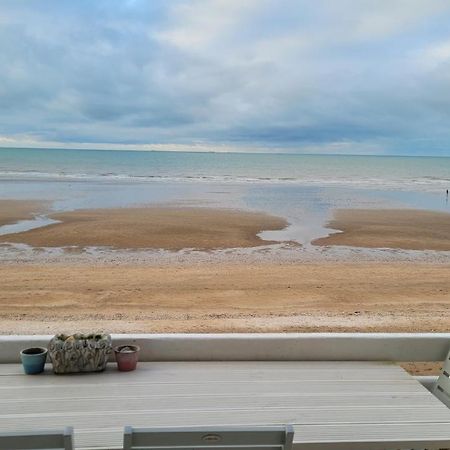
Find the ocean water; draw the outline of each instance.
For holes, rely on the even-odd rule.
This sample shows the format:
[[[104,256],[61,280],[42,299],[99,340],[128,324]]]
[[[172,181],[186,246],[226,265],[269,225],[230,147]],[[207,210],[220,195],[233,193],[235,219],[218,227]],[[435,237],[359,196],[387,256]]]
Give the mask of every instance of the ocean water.
[[[408,208],[450,211],[449,200],[445,193],[450,187],[450,158],[363,156],[345,156],[266,154],[148,152],[38,149],[0,149],[0,198],[50,200],[53,212],[87,208],[118,207],[145,205],[167,205],[235,208],[265,212],[287,218],[290,224],[288,228],[280,232],[263,232],[262,236],[268,239],[282,241],[291,240],[302,244],[302,249],[313,249],[310,243],[313,239],[327,235],[332,231],[325,226],[336,208]],[[45,225],[52,222],[48,217],[40,216],[33,221],[26,221],[0,228],[0,235]]]
[[[2,148],[0,152],[0,179],[33,179],[108,180],[221,182],[294,184],[308,186],[334,186],[407,190],[417,190],[425,192],[438,192],[450,187],[450,158],[440,157],[358,156],[268,154],[218,153],[141,152],[133,151],[58,150],[54,149],[14,149]]]

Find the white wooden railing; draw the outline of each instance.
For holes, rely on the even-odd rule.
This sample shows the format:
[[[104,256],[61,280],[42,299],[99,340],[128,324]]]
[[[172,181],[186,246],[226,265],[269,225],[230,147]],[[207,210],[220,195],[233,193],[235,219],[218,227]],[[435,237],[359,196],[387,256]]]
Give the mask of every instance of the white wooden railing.
[[[215,361],[237,360],[260,361],[264,360],[353,361],[380,361],[415,362],[444,361],[450,347],[450,333],[231,333],[223,334],[112,334],[114,345],[136,343],[141,347],[140,361]],[[46,346],[52,335],[0,335],[0,363],[18,363],[20,350],[27,347],[38,346]],[[418,376],[417,379],[430,390],[436,381],[436,376]]]
[[[156,361],[235,360],[306,360],[313,361],[328,360],[337,361],[341,360],[352,361],[443,361],[450,347],[450,333],[245,333],[228,333],[224,334],[112,334],[114,345],[133,343],[141,346],[140,360],[145,361]],[[25,347],[36,346],[46,346],[52,335],[0,335],[0,363],[8,363],[19,362],[19,351]]]

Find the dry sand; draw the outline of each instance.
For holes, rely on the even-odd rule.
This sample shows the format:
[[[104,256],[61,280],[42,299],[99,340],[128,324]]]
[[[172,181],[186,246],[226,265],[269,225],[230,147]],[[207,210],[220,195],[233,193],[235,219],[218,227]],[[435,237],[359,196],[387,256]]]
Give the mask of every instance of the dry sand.
[[[0,266],[0,313],[1,333],[53,333],[65,331],[89,331],[99,329],[115,332],[255,332],[310,331],[448,331],[450,327],[450,266],[425,264],[352,264],[323,263],[311,264],[248,266],[250,265],[178,267],[106,266]]]
[[[47,208],[47,203],[38,201],[26,200],[4,200],[0,199],[0,226],[16,223],[17,221],[29,219],[33,218],[35,214],[43,213]]]
[[[341,233],[334,233],[327,237],[318,239],[312,242],[316,245],[341,245],[359,247],[382,248],[395,248],[411,250],[433,250],[450,251],[450,213],[417,210],[376,209],[336,210],[333,220],[328,223],[327,227],[342,231]]]
[[[75,246],[79,247],[100,246],[135,249],[146,248],[162,248],[172,250],[191,248],[207,250],[220,248],[253,247],[272,243],[257,237],[258,233],[264,230],[276,230],[285,228],[287,224],[286,220],[261,213],[247,212],[225,209],[148,207],[142,208],[100,209],[82,210],[53,214],[49,217],[62,222],[56,224],[19,233],[1,236],[1,241],[6,242],[24,243],[36,247],[54,247]]]

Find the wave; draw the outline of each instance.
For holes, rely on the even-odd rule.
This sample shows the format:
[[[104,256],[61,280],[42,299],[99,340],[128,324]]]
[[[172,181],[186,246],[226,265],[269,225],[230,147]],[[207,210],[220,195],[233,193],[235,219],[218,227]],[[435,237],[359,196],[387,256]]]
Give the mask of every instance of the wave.
[[[416,190],[423,190],[427,192],[440,192],[450,186],[450,179],[431,176],[425,176],[418,178],[396,178],[353,177],[349,178],[341,177],[331,178],[327,176],[305,177],[300,178],[290,177],[245,176],[241,175],[206,175],[202,174],[196,175],[144,175],[107,172],[95,174],[87,173],[76,173],[60,172],[56,173],[31,170],[16,171],[6,170],[0,172],[0,180],[17,181],[89,181],[94,182],[98,181],[125,182],[172,182],[176,183],[183,182],[222,183],[251,184],[277,184],[311,186],[350,187],[381,189]]]

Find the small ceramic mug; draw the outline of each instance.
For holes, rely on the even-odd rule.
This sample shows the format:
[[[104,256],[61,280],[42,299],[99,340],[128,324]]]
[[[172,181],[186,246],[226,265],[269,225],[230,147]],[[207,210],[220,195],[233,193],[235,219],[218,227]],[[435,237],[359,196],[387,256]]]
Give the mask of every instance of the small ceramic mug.
[[[37,374],[43,372],[47,356],[47,349],[39,347],[31,347],[33,348],[28,348],[21,351],[20,355],[25,374]]]

